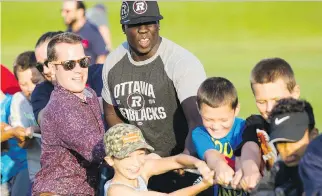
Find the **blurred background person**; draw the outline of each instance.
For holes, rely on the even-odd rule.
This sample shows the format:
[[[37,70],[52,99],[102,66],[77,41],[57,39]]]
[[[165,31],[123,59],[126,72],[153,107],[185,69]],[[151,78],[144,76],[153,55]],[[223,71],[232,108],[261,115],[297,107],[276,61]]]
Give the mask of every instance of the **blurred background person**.
[[[104,40],[108,51],[112,51],[113,48],[112,43],[111,33],[109,27],[109,23],[107,13],[107,8],[102,4],[96,4],[96,5],[86,10],[86,18],[92,23],[96,25]]]
[[[86,19],[85,13],[86,9],[85,4],[81,1],[63,1],[63,7],[61,13],[65,23],[68,28],[66,32],[72,32],[81,36],[82,38],[82,43],[85,50],[85,54],[88,56],[91,56],[91,64],[95,63],[100,64],[104,63],[106,57],[109,52],[106,50],[106,46],[104,40],[99,31],[97,27]]]

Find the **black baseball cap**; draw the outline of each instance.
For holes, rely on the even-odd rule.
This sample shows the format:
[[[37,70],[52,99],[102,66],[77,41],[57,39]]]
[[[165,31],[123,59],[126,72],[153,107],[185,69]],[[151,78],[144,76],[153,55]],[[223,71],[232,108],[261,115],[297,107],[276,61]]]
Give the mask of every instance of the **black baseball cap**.
[[[163,19],[163,17],[160,13],[157,1],[123,1],[121,8],[120,14],[121,18],[120,23],[125,25],[132,24],[138,24],[142,23],[158,21],[162,19]]]
[[[308,114],[304,111],[305,112],[301,112],[287,113],[275,116],[271,119],[270,129],[271,129],[269,136],[270,136],[270,143],[281,142],[296,142],[300,140],[301,140],[305,133],[305,131],[309,129],[309,125],[310,123]]]

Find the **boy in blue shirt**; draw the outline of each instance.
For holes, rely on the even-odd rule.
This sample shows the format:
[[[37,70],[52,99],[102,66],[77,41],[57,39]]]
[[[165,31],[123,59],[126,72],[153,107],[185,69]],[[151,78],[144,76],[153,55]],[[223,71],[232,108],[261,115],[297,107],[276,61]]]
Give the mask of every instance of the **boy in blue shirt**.
[[[215,171],[215,180],[218,184],[214,186],[214,195],[246,195],[246,193],[238,190],[233,190],[226,187],[226,186],[230,185],[238,168],[235,165],[235,157],[233,151],[242,141],[242,134],[245,123],[244,119],[237,118],[240,108],[238,101],[237,92],[233,84],[227,79],[219,77],[212,77],[204,81],[198,89],[197,98],[197,103],[200,114],[202,118],[203,125],[194,129],[192,133],[192,139],[195,146],[198,157],[206,162],[210,168]]]
[[[29,191],[30,185],[28,169],[27,168],[26,151],[19,146],[23,145],[26,134],[24,129],[20,127],[13,128],[8,125],[8,118],[10,114],[10,108],[12,96],[8,94],[4,94],[1,90],[0,93],[1,117],[1,151],[1,178],[1,195],[5,196],[6,195],[16,196],[21,195],[27,195]]]

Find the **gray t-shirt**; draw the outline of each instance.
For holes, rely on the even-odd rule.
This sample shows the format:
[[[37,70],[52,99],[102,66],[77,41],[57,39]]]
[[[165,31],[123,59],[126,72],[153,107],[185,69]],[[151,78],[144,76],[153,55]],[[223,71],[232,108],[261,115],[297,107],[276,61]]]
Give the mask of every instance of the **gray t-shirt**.
[[[154,147],[158,155],[165,156],[181,153],[184,148],[185,139],[188,133],[188,125],[181,104],[183,101],[190,97],[196,96],[200,84],[207,78],[202,64],[194,55],[185,49],[169,40],[162,38],[162,41],[155,55],[148,60],[137,62],[132,59],[129,51],[129,47],[126,41],[108,56],[104,65],[102,77],[104,86],[102,93],[103,99],[109,104],[116,106],[122,115],[128,122],[137,126],[141,129],[148,143]]]

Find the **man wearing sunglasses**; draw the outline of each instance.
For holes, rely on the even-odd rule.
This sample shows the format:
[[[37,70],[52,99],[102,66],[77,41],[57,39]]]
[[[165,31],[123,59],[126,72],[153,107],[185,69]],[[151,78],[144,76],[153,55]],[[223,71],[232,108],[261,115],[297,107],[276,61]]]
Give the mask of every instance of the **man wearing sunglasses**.
[[[81,41],[81,37],[75,34],[66,32],[55,36],[48,44],[48,63],[55,78],[54,90],[51,95],[50,100],[43,113],[43,119],[40,126],[42,131],[42,150],[41,159],[42,167],[36,176],[33,188],[33,195],[49,194],[54,195],[94,195],[98,183],[99,165],[105,155],[103,143],[104,126],[103,125],[98,99],[95,92],[90,88],[86,87],[87,76],[90,63],[90,57],[86,56]]]
[[[62,33],[64,33],[62,31],[58,31],[56,32],[47,32],[42,35],[38,40],[35,47],[35,52],[37,63],[36,67],[40,73],[44,76],[46,80],[43,82],[37,85],[32,93],[31,98],[31,102],[33,110],[34,115],[38,123],[40,124],[40,122],[42,114],[42,110],[47,104],[49,100],[51,93],[54,89],[54,87],[52,83],[55,79],[53,73],[52,75],[51,70],[48,66],[47,59],[47,46],[49,42],[53,37]]]
[[[191,142],[191,131],[197,126],[202,124],[201,119],[196,106],[196,97],[197,91],[201,83],[207,78],[202,64],[195,56],[185,49],[169,40],[159,35],[161,16],[157,1],[123,1],[120,12],[122,29],[128,40],[111,53],[104,64],[103,73],[103,81],[104,87],[102,93],[105,117],[109,127],[121,122],[126,122],[138,126],[142,131],[147,140],[155,149],[157,154],[164,157],[178,154],[183,152],[187,153],[194,154],[194,148]],[[149,184],[149,188],[163,192],[171,192],[183,187],[192,185],[194,179],[189,183],[185,184],[186,180],[182,179],[172,172],[152,178]],[[173,181],[177,181],[176,185],[172,183]],[[186,173],[185,177],[190,176]]]
[[[51,71],[50,66],[47,60],[47,47],[50,40],[55,36],[63,33],[61,30],[56,32],[47,32],[42,35],[38,40],[36,44],[35,51],[36,58],[38,63],[36,67],[40,73],[42,73],[47,80],[41,83],[42,84],[37,85],[33,92],[31,96],[31,102],[33,109],[34,115],[40,125],[42,117],[42,111],[46,106],[49,100],[51,93],[54,89],[53,81],[55,83],[55,78]],[[94,64],[89,67],[87,84],[96,92],[97,96],[101,98],[101,92],[103,87],[102,78],[102,72],[103,64]]]

